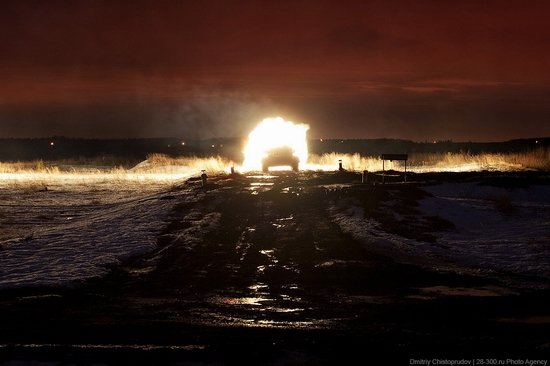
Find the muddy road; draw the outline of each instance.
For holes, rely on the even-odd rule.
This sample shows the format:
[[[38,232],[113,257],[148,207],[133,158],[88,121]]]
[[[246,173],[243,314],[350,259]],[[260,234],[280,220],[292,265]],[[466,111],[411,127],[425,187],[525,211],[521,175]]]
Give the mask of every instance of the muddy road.
[[[194,180],[183,182],[162,198],[175,201],[173,211],[167,214],[166,229],[159,235],[157,251],[131,258],[110,268],[110,275],[67,288],[37,288],[0,291],[0,339],[3,360],[39,359],[78,364],[95,362],[157,364],[187,361],[227,364],[267,364],[292,360],[320,364],[344,363],[353,360],[395,359],[403,365],[415,358],[520,358],[546,359],[550,346],[549,321],[536,321],[536,316],[547,313],[549,298],[546,291],[505,292],[497,296],[455,296],[444,294],[427,296],[421,289],[432,287],[469,288],[500,285],[498,280],[444,271],[434,271],[418,265],[401,263],[354,240],[332,220],[329,208],[341,199],[353,199],[363,203],[366,211],[375,212],[377,203],[385,198],[383,185],[359,185],[360,176],[354,173],[274,172],[270,175],[222,177],[210,178],[205,186]],[[422,197],[423,192],[412,183],[402,187],[403,196],[413,201]],[[418,239],[430,238],[427,229]]]

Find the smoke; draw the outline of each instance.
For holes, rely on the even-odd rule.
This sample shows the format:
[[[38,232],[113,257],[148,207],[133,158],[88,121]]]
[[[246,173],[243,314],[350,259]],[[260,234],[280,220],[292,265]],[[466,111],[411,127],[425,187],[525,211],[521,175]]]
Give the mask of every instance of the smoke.
[[[235,94],[197,93],[198,96],[192,97],[178,103],[174,106],[170,116],[164,116],[169,119],[170,129],[179,136],[194,139],[201,139],[215,137],[246,137],[258,122],[276,110],[274,103],[270,100]]]
[[[277,108],[271,100],[236,94],[210,93],[198,92],[180,99],[140,97],[108,102],[68,103],[61,103],[53,105],[26,105],[13,108],[0,108],[0,120],[3,126],[0,137],[48,137],[56,135],[69,137],[92,138],[179,137],[189,139],[198,139],[234,137],[246,137],[254,128],[257,123],[267,116],[277,114]]]

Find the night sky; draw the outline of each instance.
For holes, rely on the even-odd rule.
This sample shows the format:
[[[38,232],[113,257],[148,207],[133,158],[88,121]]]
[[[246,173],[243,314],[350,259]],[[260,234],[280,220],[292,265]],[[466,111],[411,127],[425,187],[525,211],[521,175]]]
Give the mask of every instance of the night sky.
[[[197,1],[35,0],[0,0],[0,137],[42,137],[57,136],[95,138],[174,137],[188,138],[245,137],[264,117],[279,117],[298,123],[310,124],[309,138],[397,138],[418,141],[448,140],[459,141],[506,141],[514,138],[550,137],[550,1],[465,0],[461,1],[359,0],[317,1],[237,1],[205,0]]]

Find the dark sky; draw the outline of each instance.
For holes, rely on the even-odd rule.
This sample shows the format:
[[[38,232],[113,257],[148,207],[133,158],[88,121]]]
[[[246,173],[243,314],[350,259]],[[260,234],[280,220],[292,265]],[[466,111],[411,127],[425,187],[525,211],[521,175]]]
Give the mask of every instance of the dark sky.
[[[200,138],[246,136],[261,119],[274,116],[310,125],[309,138],[400,138],[412,140],[501,141],[517,138],[550,137],[550,1],[508,0],[417,1],[399,0],[232,1],[214,0],[189,1],[87,0],[0,0],[0,137],[46,137],[54,135],[93,138],[160,137]]]

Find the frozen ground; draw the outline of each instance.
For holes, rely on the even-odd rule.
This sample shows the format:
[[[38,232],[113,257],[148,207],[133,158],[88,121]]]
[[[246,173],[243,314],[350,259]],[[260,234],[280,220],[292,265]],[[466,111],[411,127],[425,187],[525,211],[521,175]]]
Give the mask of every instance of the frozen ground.
[[[183,200],[194,200],[192,194],[185,190],[169,190],[173,186],[198,173],[194,171],[165,175],[141,174],[86,174],[4,175],[0,177],[0,288],[13,288],[25,286],[64,285],[102,275],[107,272],[106,266],[133,255],[150,251],[156,247],[158,234],[167,225],[166,218],[176,200],[170,198],[184,196]],[[436,233],[437,244],[408,239],[381,231],[376,221],[364,220],[361,207],[344,200],[338,202],[339,207],[334,210],[334,218],[343,229],[369,245],[395,257],[422,262],[438,269],[500,276],[510,274],[517,280],[522,277],[522,286],[549,287],[550,237],[550,186],[534,186],[509,190],[486,186],[479,186],[473,183],[447,183],[424,187],[433,196],[420,201],[420,209],[423,215],[441,217],[454,223],[455,229]],[[498,201],[507,205],[505,210],[497,210]]]
[[[443,183],[422,188],[434,196],[419,200],[421,215],[417,215],[419,220],[427,216],[436,216],[448,220],[454,224],[454,229],[432,233],[438,238],[436,243],[414,240],[382,231],[376,221],[363,218],[363,208],[351,202],[341,201],[333,209],[335,218],[344,230],[351,233],[368,246],[380,250],[404,261],[423,264],[442,271],[453,271],[508,279],[511,285],[522,287],[550,288],[550,185],[536,185],[525,188],[508,189],[478,185],[475,181],[466,183]],[[386,204],[391,207],[392,202]]]
[[[164,175],[152,174],[68,174],[4,174],[0,178],[0,288],[10,288],[26,286],[47,286],[64,285],[89,278],[104,275],[107,271],[106,266],[132,255],[146,252],[155,248],[158,234],[166,225],[164,219],[174,203],[174,199],[165,199],[172,185],[188,177],[189,173]],[[176,194],[185,194],[184,190]]]
[[[475,183],[474,178],[499,183],[500,175],[454,174],[421,175],[409,184],[361,184],[359,173],[309,171],[251,175],[214,175],[206,187],[201,187],[200,170],[163,175],[145,174],[91,174],[9,175],[0,177],[0,325],[0,358],[15,364],[89,364],[124,358],[156,360],[161,354],[172,360],[196,360],[195,364],[212,364],[217,360],[234,360],[249,354],[270,364],[314,363],[321,358],[329,360],[376,354],[407,356],[434,357],[434,348],[447,358],[478,354],[502,358],[502,348],[528,355],[548,351],[548,291],[534,291],[548,287],[548,249],[550,194],[549,179],[512,179],[513,185],[547,182],[525,188],[503,189]],[[61,287],[106,274],[110,274],[85,286]],[[450,176],[461,183],[426,184]],[[417,230],[427,242],[404,238]],[[335,223],[358,239],[359,243],[342,234]],[[148,252],[126,261],[121,260],[134,254]],[[54,288],[21,288],[25,286],[50,286]]]

